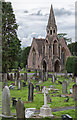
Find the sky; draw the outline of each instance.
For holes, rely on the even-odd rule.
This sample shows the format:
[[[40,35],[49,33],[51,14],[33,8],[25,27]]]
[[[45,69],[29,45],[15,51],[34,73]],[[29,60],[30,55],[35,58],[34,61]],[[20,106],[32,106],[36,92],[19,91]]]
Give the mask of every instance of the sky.
[[[46,28],[48,21],[50,10],[51,4],[53,5],[54,13],[55,17],[58,30],[58,33],[67,33],[68,36],[66,37],[72,38],[72,41],[75,41],[75,0],[4,0],[7,2],[11,2],[12,4],[13,9],[16,19],[17,24],[19,25],[17,33],[18,35],[18,37],[21,41],[21,46],[24,47],[30,46],[32,42],[33,37],[40,38],[45,38],[46,36]]]

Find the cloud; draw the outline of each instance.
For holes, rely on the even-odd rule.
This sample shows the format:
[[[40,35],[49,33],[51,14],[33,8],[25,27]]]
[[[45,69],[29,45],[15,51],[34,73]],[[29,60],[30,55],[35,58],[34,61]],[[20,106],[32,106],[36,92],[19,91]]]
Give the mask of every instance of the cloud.
[[[68,15],[69,16],[73,14],[73,12],[65,9],[63,8],[59,9],[57,8],[53,11],[55,11],[55,15],[58,16]]]

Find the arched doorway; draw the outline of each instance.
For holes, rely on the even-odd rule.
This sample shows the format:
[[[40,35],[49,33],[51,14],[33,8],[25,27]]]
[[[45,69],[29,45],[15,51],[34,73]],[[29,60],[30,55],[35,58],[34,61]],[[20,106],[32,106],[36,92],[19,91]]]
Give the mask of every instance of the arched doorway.
[[[54,72],[59,72],[60,70],[60,64],[58,60],[57,60],[54,65]]]
[[[47,65],[45,59],[43,62],[43,69],[45,73],[47,69]]]

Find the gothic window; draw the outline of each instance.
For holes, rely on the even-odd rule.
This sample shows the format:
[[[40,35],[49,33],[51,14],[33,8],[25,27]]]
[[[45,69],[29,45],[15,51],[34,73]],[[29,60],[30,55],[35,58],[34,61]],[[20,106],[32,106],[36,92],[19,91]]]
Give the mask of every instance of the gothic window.
[[[57,41],[55,39],[53,46],[53,55],[57,55]]]
[[[54,28],[53,33],[55,33],[55,29]]]
[[[50,35],[52,35],[52,30],[50,30]]]
[[[33,52],[33,65],[35,65],[36,56],[36,52],[34,50]]]
[[[62,61],[62,65],[65,65],[65,51],[66,50],[62,49],[61,56]]]

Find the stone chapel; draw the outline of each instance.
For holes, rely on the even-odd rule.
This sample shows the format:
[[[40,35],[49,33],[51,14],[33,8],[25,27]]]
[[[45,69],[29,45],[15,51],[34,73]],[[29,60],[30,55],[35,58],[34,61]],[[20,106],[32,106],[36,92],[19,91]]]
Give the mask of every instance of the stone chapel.
[[[52,4],[51,6],[50,13],[48,23],[46,28],[47,34],[45,39],[39,38],[41,39],[37,38],[33,38],[32,44],[31,47],[28,58],[28,68],[31,69],[45,70],[43,71],[47,72],[45,71],[55,72],[59,72],[65,69],[65,64],[68,57],[72,55],[71,54],[68,47],[67,46],[66,42],[65,42],[64,38],[60,37],[62,38],[58,38],[57,33],[57,27],[54,14]]]

